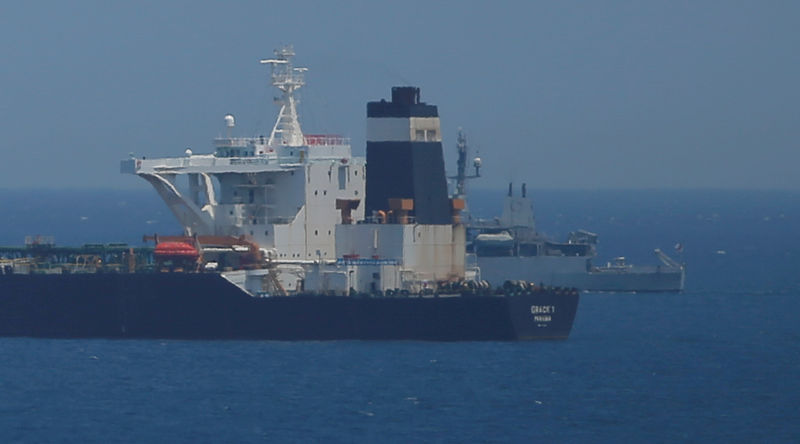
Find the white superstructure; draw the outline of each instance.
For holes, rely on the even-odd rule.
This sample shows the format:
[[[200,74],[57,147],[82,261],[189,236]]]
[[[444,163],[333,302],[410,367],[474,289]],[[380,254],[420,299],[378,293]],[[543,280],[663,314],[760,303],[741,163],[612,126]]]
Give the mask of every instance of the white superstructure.
[[[189,235],[247,236],[275,258],[302,260],[335,257],[335,225],[340,222],[340,213],[332,203],[337,199],[363,199],[365,185],[365,159],[352,157],[348,138],[332,135],[304,135],[299,124],[294,93],[304,84],[302,75],[307,69],[292,67],[291,58],[294,54],[290,46],[275,51],[275,58],[261,61],[272,66],[272,84],[283,92],[279,113],[270,137],[230,137],[235,124],[233,115],[226,115],[224,120],[230,136],[214,140],[216,151],[212,154],[198,155],[188,152],[182,157],[152,159],[143,157],[122,161],[122,171],[140,176],[151,183]],[[363,219],[363,206],[353,209],[353,217],[358,220]],[[184,178],[188,185],[179,187],[179,180]]]
[[[259,246],[271,271],[230,271],[226,277],[256,294],[267,292],[263,283],[277,275],[283,289],[289,291],[352,292],[417,291],[441,281],[456,281],[464,279],[464,229],[462,225],[431,225],[409,224],[407,219],[379,219],[365,216],[366,159],[352,156],[349,139],[336,135],[311,135],[303,133],[298,119],[296,91],[305,84],[304,75],[308,69],[293,67],[293,48],[285,47],[274,52],[274,57],[260,62],[271,66],[271,82],[281,93],[278,116],[269,137],[234,137],[235,120],[232,114],[224,116],[227,137],[214,140],[215,152],[199,155],[187,150],[182,157],[157,158],[132,157],[121,162],[121,172],[137,175],[152,184],[183,227],[186,235],[244,237]],[[408,119],[386,122],[387,128],[370,136],[399,141],[413,140],[417,137],[439,139],[441,135],[437,119]]]

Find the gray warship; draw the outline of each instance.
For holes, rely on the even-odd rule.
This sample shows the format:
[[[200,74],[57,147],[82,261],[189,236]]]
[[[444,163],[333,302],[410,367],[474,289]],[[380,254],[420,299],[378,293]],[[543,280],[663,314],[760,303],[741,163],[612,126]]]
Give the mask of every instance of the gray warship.
[[[593,292],[679,292],[684,290],[686,265],[675,260],[660,249],[653,249],[659,264],[646,266],[628,264],[623,256],[600,265],[596,264],[598,235],[585,230],[570,232],[565,241],[555,241],[537,231],[532,201],[527,195],[526,185],[522,184],[519,195],[515,195],[510,183],[501,215],[491,219],[473,218],[466,210],[464,216],[468,231],[467,250],[473,254],[474,265],[480,270],[481,278],[491,281],[499,278],[537,282],[543,285],[570,287]],[[466,181],[480,177],[481,157],[473,158],[474,173],[470,175],[467,171],[468,148],[464,132],[459,129],[457,141],[457,175],[449,177],[455,182],[454,198],[467,199]]]

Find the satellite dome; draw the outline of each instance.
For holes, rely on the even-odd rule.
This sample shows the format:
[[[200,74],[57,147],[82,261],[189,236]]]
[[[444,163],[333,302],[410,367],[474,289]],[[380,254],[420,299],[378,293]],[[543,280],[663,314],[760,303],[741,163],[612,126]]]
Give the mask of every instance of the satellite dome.
[[[229,128],[233,128],[235,125],[235,119],[233,115],[231,114],[227,114],[224,116],[225,126]]]
[[[191,149],[189,148],[188,147],[185,151],[185,155],[188,157],[192,156],[193,153]]]

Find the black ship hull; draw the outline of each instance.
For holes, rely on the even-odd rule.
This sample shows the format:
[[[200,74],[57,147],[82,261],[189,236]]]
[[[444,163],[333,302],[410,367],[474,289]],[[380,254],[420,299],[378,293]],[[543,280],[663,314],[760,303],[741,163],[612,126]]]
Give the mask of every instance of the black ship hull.
[[[568,337],[578,305],[578,292],[562,290],[543,290],[498,296],[357,297],[307,295],[254,298],[217,274],[154,273],[142,274],[0,275],[0,335],[65,338],[101,337],[106,338],[241,339],[294,340],[422,340],[445,341],[554,339]]]

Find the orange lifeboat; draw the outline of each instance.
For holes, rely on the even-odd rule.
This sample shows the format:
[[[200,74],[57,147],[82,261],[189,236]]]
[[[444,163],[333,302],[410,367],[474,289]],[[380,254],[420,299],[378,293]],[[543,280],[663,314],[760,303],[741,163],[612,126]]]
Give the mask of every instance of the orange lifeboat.
[[[166,260],[197,260],[200,255],[197,249],[188,243],[182,242],[175,242],[168,241],[164,242],[158,243],[154,251],[154,255],[157,259]]]

